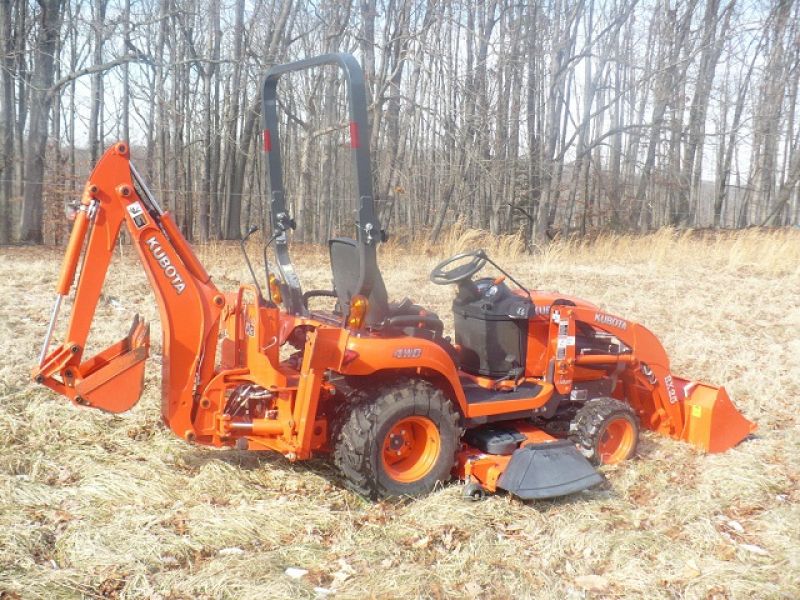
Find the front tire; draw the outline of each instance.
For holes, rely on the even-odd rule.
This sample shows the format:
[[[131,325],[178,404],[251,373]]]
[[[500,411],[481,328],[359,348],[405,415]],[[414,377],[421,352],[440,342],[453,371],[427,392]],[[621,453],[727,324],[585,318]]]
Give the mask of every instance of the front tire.
[[[344,476],[348,488],[370,499],[398,496],[416,496],[428,493],[439,483],[450,480],[461,435],[459,415],[443,392],[427,381],[417,380],[398,380],[379,389],[361,390],[355,402],[344,410],[334,427],[333,446],[334,462]]]
[[[582,406],[571,423],[569,436],[579,449],[594,465],[615,464],[635,456],[639,435],[639,422],[636,414],[630,405],[611,397],[600,397],[588,401]]]

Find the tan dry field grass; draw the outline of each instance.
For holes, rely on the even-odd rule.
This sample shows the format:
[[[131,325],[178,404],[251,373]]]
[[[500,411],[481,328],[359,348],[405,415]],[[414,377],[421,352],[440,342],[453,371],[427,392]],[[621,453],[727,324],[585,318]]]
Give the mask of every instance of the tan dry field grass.
[[[662,338],[677,374],[727,385],[737,406],[760,426],[757,437],[722,455],[705,455],[684,444],[646,433],[637,459],[605,470],[606,486],[556,501],[526,503],[500,495],[480,504],[465,502],[456,484],[412,502],[370,503],[343,489],[334,469],[322,459],[295,465],[276,455],[211,450],[186,444],[161,426],[159,410],[160,333],[156,325],[143,399],[128,415],[112,416],[76,408],[27,379],[44,333],[61,250],[10,247],[0,250],[0,273],[4,286],[0,309],[0,582],[3,598],[117,597],[122,598],[317,598],[330,591],[336,598],[620,598],[797,598],[800,594],[800,368],[794,362],[800,354],[800,233],[783,231],[701,236],[664,231],[644,238],[608,237],[585,244],[559,242],[534,255],[521,255],[516,238],[495,241],[464,231],[454,233],[439,250],[398,242],[384,246],[380,259],[391,295],[411,295],[447,316],[452,290],[428,284],[427,274],[437,260],[460,248],[487,245],[510,270],[533,287],[558,290],[593,300],[610,312],[643,322]],[[112,268],[91,338],[99,349],[123,335],[134,311],[157,323],[155,304],[130,247]],[[236,249],[217,245],[198,251],[220,287],[230,289],[247,275]],[[306,249],[295,254],[307,287],[324,286],[330,278],[322,251]],[[296,581],[284,573],[289,566],[309,570]]]

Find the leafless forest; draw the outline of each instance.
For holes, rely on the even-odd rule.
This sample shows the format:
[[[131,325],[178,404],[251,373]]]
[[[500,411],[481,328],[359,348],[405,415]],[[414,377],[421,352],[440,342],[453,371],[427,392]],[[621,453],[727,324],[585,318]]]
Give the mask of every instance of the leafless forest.
[[[191,240],[236,238],[250,225],[267,221],[269,187],[263,161],[259,102],[259,79],[269,65],[325,52],[353,52],[363,64],[369,87],[373,167],[381,215],[390,230],[437,238],[442,228],[456,221],[496,233],[521,232],[533,244],[557,235],[583,235],[600,230],[645,231],[662,226],[691,227],[797,226],[800,222],[800,131],[798,105],[800,74],[800,3],[790,0],[547,0],[535,1],[347,0],[303,2],[295,0],[2,0],[2,75],[0,101],[0,242],[63,242],[65,232],[62,203],[78,194],[92,164],[115,139],[130,139],[138,165]],[[283,80],[283,143],[287,183],[301,241],[321,241],[353,221],[344,89],[335,72],[323,69]]]

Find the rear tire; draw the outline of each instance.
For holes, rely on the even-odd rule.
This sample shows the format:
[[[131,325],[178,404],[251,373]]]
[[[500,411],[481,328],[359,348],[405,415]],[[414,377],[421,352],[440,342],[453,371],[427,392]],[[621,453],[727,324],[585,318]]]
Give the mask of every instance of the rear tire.
[[[431,491],[438,483],[450,480],[462,432],[459,415],[443,392],[427,381],[419,380],[399,380],[383,385],[381,389],[360,390],[351,404],[341,411],[333,428],[333,460],[345,478],[347,487],[359,494],[371,499],[383,497],[423,495]]]
[[[628,404],[610,397],[601,397],[590,400],[583,405],[571,422],[569,438],[577,445],[579,449],[594,465],[615,464],[635,456],[639,435],[639,423],[636,413]]]

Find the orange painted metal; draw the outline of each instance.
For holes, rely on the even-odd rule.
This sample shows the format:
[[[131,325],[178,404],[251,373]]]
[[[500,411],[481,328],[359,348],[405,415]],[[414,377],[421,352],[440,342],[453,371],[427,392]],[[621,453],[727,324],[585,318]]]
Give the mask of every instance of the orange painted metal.
[[[623,418],[619,418],[608,421],[605,425],[599,435],[597,451],[602,464],[616,464],[628,458],[636,442],[636,432],[633,425],[627,420]]]
[[[711,453],[722,452],[734,446],[740,441],[756,430],[756,425],[744,418],[733,405],[724,387],[719,388],[698,382],[685,382],[684,423],[680,438]],[[678,386],[685,380],[675,379]]]
[[[139,392],[142,386],[132,385],[123,402],[110,399],[116,392],[122,394],[120,383],[140,380],[138,370],[149,345],[136,346],[129,352],[118,353],[111,348],[92,358],[83,359],[85,344],[120,228],[125,224],[154,290],[159,307],[163,330],[162,393],[162,416],[173,430],[183,437],[195,438],[192,412],[199,397],[198,389],[213,376],[214,361],[202,359],[215,353],[220,309],[212,300],[219,293],[210,282],[197,279],[183,262],[176,249],[186,243],[171,226],[169,214],[158,215],[139,198],[132,180],[127,143],[117,143],[107,151],[93,170],[86,187],[92,193],[83,195],[82,206],[91,208],[81,212],[76,219],[59,281],[59,293],[69,291],[79,259],[79,249],[84,246],[83,265],[75,287],[75,296],[65,343],[54,349],[34,372],[35,379],[76,401],[107,410],[117,410],[132,403],[130,396]],[[173,230],[173,240],[164,233]]]
[[[437,427],[433,421],[424,416],[412,415],[401,419],[393,425],[385,437],[382,449],[382,461],[386,474],[397,482],[408,483],[420,480],[428,474],[438,459],[441,451],[441,438]]]
[[[138,402],[143,388],[145,361],[149,353],[149,325],[136,316],[129,335],[118,343],[108,348],[80,366],[78,371],[81,375],[74,385],[77,395],[74,400],[78,404],[94,407],[108,412],[119,413],[129,410]]]
[[[579,355],[575,357],[575,365],[600,365],[622,363],[631,363],[637,360],[635,356],[628,354],[624,354],[620,355]]]
[[[170,216],[138,192],[133,180],[127,144],[117,143],[105,153],[88,179],[57,283],[59,298],[68,295],[74,284],[74,302],[64,342],[47,353],[33,373],[36,380],[81,405],[118,413],[132,407],[141,395],[144,365],[149,351],[149,327],[136,319],[127,337],[93,357],[84,357],[86,341],[119,232],[124,225],[155,293],[162,325],[162,418],[181,438],[215,447],[245,443],[250,449],[279,451],[291,460],[308,459],[314,452],[329,451],[328,416],[334,403],[342,401],[329,373],[353,377],[400,373],[433,381],[449,396],[465,420],[542,410],[556,394],[567,398],[577,383],[614,376],[613,396],[630,402],[645,427],[712,452],[723,451],[739,442],[756,428],[736,411],[724,390],[672,376],[665,351],[653,334],[640,325],[605,313],[585,301],[551,292],[533,292],[524,375],[520,381],[500,381],[464,374],[441,344],[428,339],[368,330],[355,318],[348,329],[340,316],[314,312],[301,316],[280,310],[277,279],[269,282],[273,303],[261,298],[254,285],[242,285],[233,293],[221,294]],[[466,447],[459,456],[459,475],[477,478],[492,490],[509,458],[483,455]],[[627,348],[620,354],[577,354],[576,337],[583,323],[612,335]],[[230,409],[231,401],[251,389],[262,399],[259,411],[245,417]],[[504,400],[501,393],[523,382],[539,385],[534,396]],[[554,439],[525,421],[513,421],[529,443]],[[465,379],[495,393],[495,400],[479,402],[465,394]],[[289,341],[301,350],[292,358],[280,354]],[[403,471],[420,478],[425,459]],[[412,431],[429,429],[418,423],[407,423]]]
[[[83,205],[76,217],[64,257],[60,276],[56,288],[59,295],[65,296],[68,294],[73,282],[84,242],[89,225],[89,218],[86,211],[86,205]]]
[[[454,475],[460,479],[466,481],[474,480],[480,483],[484,489],[492,493],[497,492],[497,482],[500,476],[506,468],[511,459],[511,455],[495,455],[485,453],[474,447],[464,444],[461,450],[457,455],[456,465],[454,469]],[[521,447],[534,444],[553,442],[557,439],[536,427],[529,421],[519,420],[509,422],[508,426],[512,427],[526,437],[521,443]]]
[[[620,376],[624,385],[617,391],[619,398],[630,403],[637,412],[643,426],[667,436],[687,441],[708,452],[722,452],[736,445],[757,429],[756,425],[745,418],[734,408],[724,389],[688,381],[672,374],[666,351],[653,333],[640,324],[599,311],[593,307],[576,306],[570,308],[570,318],[590,324],[594,327],[612,334],[630,349],[629,353],[620,355],[618,361],[626,365]],[[575,357],[577,364],[592,364],[593,358]]]

